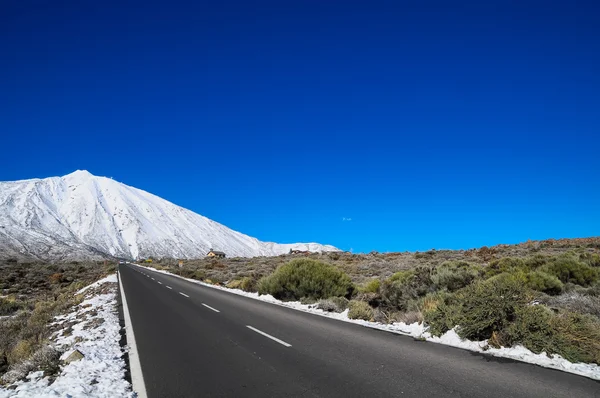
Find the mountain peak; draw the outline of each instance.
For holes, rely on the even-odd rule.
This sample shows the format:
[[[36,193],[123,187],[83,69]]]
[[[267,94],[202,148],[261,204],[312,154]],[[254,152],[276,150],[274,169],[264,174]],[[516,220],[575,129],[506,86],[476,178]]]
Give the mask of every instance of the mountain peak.
[[[228,257],[272,256],[288,253],[291,249],[314,251],[336,251],[335,247],[311,243],[280,244],[262,241],[232,230],[227,227],[151,194],[103,177],[97,177],[85,170],[78,170],[63,177],[36,180],[34,185],[29,180],[0,185],[0,224],[4,226],[0,235],[0,259],[3,253],[19,253],[25,246],[33,256],[49,260],[70,259],[77,257],[79,253],[112,256],[122,258],[202,258],[212,248],[226,253]]]
[[[64,176],[65,177],[76,177],[74,176],[81,177],[94,177],[89,171],[85,170],[80,170],[78,169],[71,173]]]

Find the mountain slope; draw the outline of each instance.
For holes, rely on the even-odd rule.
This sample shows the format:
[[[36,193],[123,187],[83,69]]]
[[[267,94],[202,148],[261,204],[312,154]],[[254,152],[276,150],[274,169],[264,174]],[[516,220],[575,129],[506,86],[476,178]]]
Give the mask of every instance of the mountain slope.
[[[29,255],[46,260],[58,260],[100,257],[104,255],[127,258],[152,257],[194,258],[203,257],[212,248],[223,251],[230,257],[272,256],[289,252],[290,248],[314,251],[336,251],[335,247],[313,243],[281,244],[261,241],[230,229],[205,217],[146,192],[104,177],[96,177],[85,171],[77,171],[66,176],[10,182],[0,182],[0,255],[8,256]]]

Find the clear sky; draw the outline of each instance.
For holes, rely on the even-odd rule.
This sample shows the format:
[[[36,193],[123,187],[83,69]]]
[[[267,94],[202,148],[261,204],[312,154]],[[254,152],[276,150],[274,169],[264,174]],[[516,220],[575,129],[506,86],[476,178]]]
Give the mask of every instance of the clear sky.
[[[358,252],[466,248],[536,239],[600,235],[600,2],[560,1],[389,2],[367,1],[186,1],[51,1],[3,0],[0,9],[0,181],[63,175],[83,168],[153,193],[259,239],[282,242],[315,241]]]

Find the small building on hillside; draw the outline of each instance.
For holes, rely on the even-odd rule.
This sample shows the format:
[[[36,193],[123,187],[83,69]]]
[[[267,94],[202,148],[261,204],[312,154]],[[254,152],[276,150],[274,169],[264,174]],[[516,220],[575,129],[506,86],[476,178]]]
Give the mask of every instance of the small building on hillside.
[[[207,257],[220,258],[225,258],[226,256],[226,254],[225,253],[220,251],[216,251],[212,249],[209,249],[211,250],[207,253]]]
[[[305,251],[294,249],[290,249],[289,254],[303,254],[307,255],[312,253],[309,251]]]

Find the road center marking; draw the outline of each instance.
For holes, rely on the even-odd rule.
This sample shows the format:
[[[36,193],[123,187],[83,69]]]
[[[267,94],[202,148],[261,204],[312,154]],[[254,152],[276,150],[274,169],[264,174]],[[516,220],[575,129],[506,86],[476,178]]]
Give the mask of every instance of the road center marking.
[[[245,325],[248,326],[246,327],[262,335],[279,343],[287,347],[291,347],[291,344],[285,342],[277,338],[259,330],[249,325]]]
[[[166,286],[168,289],[172,289],[172,287],[166,285]]]
[[[184,296],[189,298],[189,296],[181,292],[178,293]]]
[[[155,280],[155,278],[150,278],[153,280]]]
[[[219,313],[220,311],[206,304],[202,303],[202,305],[211,310],[215,312]]]
[[[162,282],[158,281],[159,284],[162,284]]]

